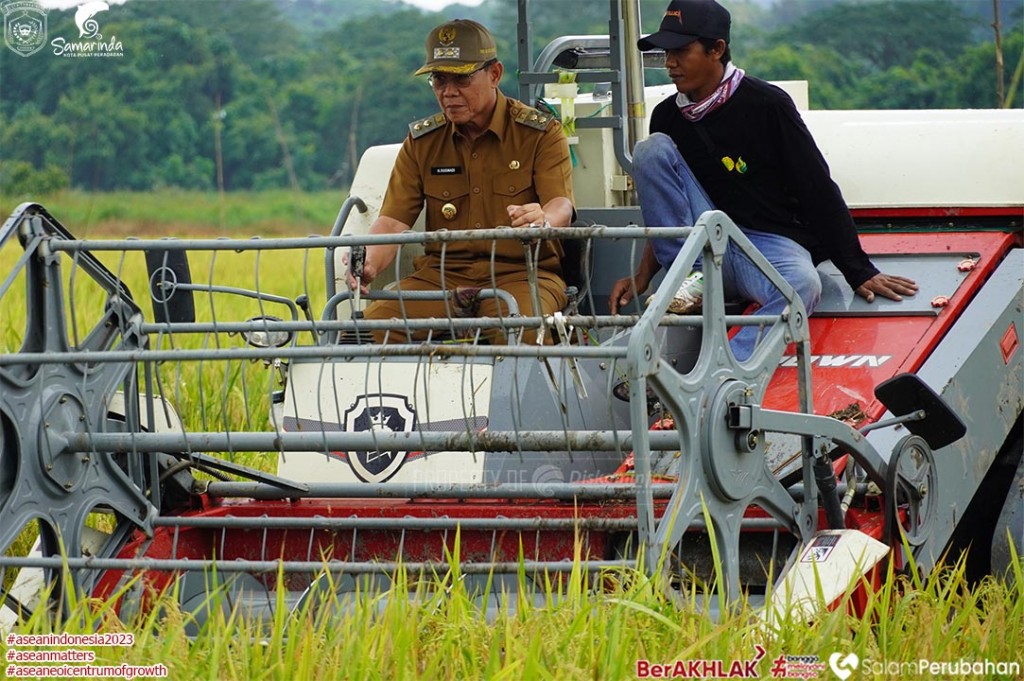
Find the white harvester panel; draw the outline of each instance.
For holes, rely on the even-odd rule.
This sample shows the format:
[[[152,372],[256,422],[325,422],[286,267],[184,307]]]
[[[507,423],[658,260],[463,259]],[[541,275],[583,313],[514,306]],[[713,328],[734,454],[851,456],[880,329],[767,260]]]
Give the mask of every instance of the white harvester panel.
[[[391,358],[387,360],[295,363],[291,366],[284,403],[283,425],[286,432],[480,432],[488,426],[493,367],[488,363],[471,363],[463,361]],[[383,447],[373,451],[291,452],[280,455],[278,474],[287,478],[305,482],[328,482],[479,483],[483,478],[484,454],[471,452],[450,452],[396,451]]]
[[[816,534],[802,547],[767,601],[761,615],[768,624],[777,625],[787,621],[811,620],[824,608],[832,606],[843,594],[858,586],[860,582],[889,552],[889,547],[859,531],[847,529],[821,531]]]
[[[820,111],[802,113],[850,208],[911,208],[930,207],[955,208],[1021,206],[1024,202],[1024,165],[1018,161],[1024,145],[1024,110],[932,110]]]

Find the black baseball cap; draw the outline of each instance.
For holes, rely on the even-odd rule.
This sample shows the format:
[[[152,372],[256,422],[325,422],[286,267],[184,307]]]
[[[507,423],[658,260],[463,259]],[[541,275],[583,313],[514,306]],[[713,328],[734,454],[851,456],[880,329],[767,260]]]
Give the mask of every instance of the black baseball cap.
[[[658,31],[639,40],[637,46],[642,52],[657,49],[673,50],[681,48],[700,38],[713,39],[722,39],[728,44],[730,39],[731,16],[729,12],[714,0],[672,0],[665,12]]]

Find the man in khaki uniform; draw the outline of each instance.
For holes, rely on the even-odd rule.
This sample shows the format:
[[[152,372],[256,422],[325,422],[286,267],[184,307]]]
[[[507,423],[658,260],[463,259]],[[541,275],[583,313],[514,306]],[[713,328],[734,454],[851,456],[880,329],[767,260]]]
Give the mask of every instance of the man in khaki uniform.
[[[433,29],[426,40],[427,60],[415,75],[427,74],[442,111],[412,124],[396,161],[378,218],[371,227],[370,234],[388,234],[410,230],[425,205],[427,231],[485,229],[503,226],[568,226],[574,215],[571,180],[571,162],[567,142],[558,120],[503,95],[498,88],[503,72],[492,33],[473,20],[453,20]],[[467,288],[500,288],[515,297],[521,315],[535,317],[523,242],[509,240],[492,241],[466,241],[426,244],[426,254],[415,261],[416,272],[398,282],[398,292]],[[543,241],[530,247],[536,258],[541,315],[553,314],[567,303],[560,266],[561,244],[556,241]],[[376,300],[366,309],[365,319],[448,317],[454,306],[444,301]],[[367,247],[362,283],[363,289],[396,258],[398,246],[372,245]],[[479,300],[478,316],[508,317],[509,309],[494,299]],[[408,342],[405,329],[375,334],[377,342]],[[505,342],[506,336],[499,328],[483,334],[490,342]],[[535,342],[536,332],[526,331],[525,342]],[[412,341],[427,337],[426,331],[414,333]]]

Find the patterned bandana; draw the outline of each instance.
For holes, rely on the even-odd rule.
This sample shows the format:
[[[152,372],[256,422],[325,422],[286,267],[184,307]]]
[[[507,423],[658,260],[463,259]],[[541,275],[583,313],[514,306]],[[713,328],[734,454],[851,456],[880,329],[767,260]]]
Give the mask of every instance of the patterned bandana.
[[[690,122],[697,122],[729,100],[745,75],[744,70],[737,68],[730,62],[727,66],[721,82],[713,92],[701,101],[693,103],[684,93],[678,93],[676,102],[682,115]]]

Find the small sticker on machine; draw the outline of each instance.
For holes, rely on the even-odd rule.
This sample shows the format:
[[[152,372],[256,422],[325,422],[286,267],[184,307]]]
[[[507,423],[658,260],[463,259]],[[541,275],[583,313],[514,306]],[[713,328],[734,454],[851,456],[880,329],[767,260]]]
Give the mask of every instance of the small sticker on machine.
[[[820,535],[813,540],[806,550],[800,562],[815,562],[820,563],[826,561],[839,541],[840,535]]]

